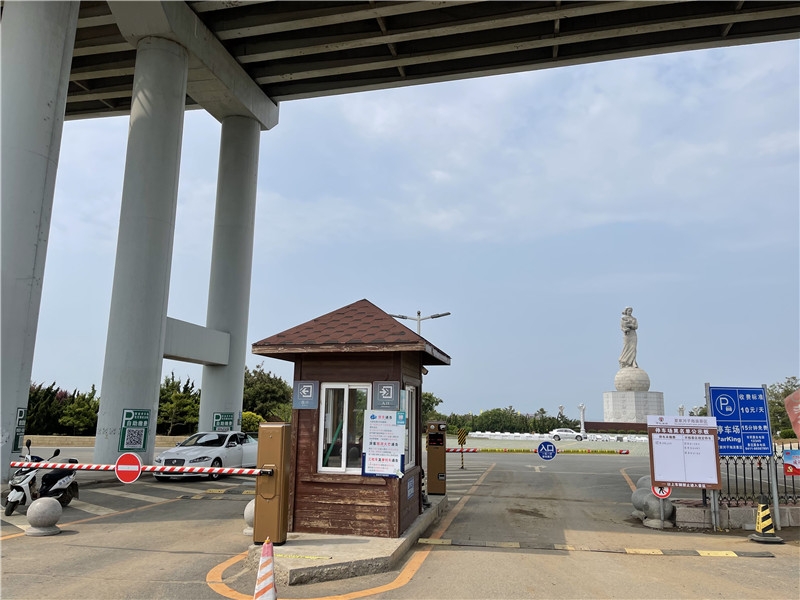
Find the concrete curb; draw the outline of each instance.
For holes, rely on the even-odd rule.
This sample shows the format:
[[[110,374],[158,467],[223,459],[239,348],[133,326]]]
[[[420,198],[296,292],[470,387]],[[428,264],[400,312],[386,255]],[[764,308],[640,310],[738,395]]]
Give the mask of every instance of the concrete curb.
[[[275,577],[278,585],[294,585],[323,582],[386,572],[398,565],[429,528],[447,512],[448,500],[445,496],[430,496],[431,506],[424,511],[401,537],[395,539],[383,538],[360,538],[361,544],[352,544],[352,536],[343,536],[290,533],[286,543],[275,548]],[[245,569],[257,569],[260,561],[261,545],[254,544],[249,547],[245,565]],[[307,556],[299,556],[292,554],[294,540]]]

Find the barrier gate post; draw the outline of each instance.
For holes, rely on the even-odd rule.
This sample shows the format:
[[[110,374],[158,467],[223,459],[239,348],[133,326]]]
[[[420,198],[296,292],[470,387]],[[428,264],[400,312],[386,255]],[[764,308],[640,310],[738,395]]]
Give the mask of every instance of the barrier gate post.
[[[446,493],[446,436],[447,426],[445,422],[439,421],[429,421],[427,424],[427,444],[428,448],[427,455],[427,493],[430,494],[442,495]]]
[[[291,425],[287,423],[262,423],[259,427],[257,464],[261,471],[256,480],[256,493],[253,528],[254,536],[254,543],[263,543],[268,539],[275,545],[283,544],[287,540],[288,526],[288,491],[290,463],[290,441]]]

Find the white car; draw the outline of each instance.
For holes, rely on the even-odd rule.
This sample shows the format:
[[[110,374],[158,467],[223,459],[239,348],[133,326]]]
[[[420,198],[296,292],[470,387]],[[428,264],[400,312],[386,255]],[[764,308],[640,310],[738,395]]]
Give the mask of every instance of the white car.
[[[553,440],[558,441],[562,439],[574,439],[577,441],[581,441],[583,438],[580,433],[568,428],[559,428],[553,430],[549,432],[553,439]]]
[[[221,467],[241,467],[250,468],[256,466],[258,444],[256,439],[241,432],[200,432],[189,437],[175,447],[161,453],[154,460],[154,464],[158,466]],[[154,473],[155,480],[164,481],[174,477],[197,476],[190,473]],[[219,479],[220,475],[216,473],[208,474],[209,479],[214,480]]]

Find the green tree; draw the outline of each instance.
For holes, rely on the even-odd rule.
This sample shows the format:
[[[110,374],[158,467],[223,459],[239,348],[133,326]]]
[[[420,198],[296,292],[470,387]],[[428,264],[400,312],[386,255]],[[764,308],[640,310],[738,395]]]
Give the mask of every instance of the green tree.
[[[68,426],[63,425],[59,422],[67,406],[70,402],[70,395],[67,391],[59,388],[54,381],[50,386],[46,387],[42,384],[31,384],[29,391],[29,397],[26,421],[26,433],[30,435],[43,435],[64,434],[69,432]]]
[[[245,366],[243,398],[243,410],[253,412],[264,416],[268,419],[273,418],[278,418],[288,423],[291,418],[292,394],[292,387],[280,377],[264,371],[262,363],[251,370]]]
[[[66,405],[64,409],[63,414],[59,419],[59,424],[63,426],[71,429],[72,435],[94,435],[97,424],[97,415],[99,408],[99,400],[96,396],[96,389],[93,384],[89,393],[81,393],[76,390],[74,391],[70,400]]]
[[[257,432],[260,424],[266,420],[260,415],[249,411],[245,411],[242,415],[242,431],[247,432]]]
[[[784,382],[775,383],[767,387],[768,401],[768,405],[772,430],[774,432],[792,428],[791,422],[785,407],[784,399],[796,390],[800,388],[800,382],[796,376],[786,378]]]
[[[421,421],[424,425],[429,421],[446,420],[444,415],[443,415],[436,410],[436,407],[442,404],[443,400],[430,392],[423,392],[421,400],[422,409],[421,412]]]
[[[200,390],[195,389],[193,381],[188,376],[185,383],[175,378],[174,372],[165,377],[161,385],[160,391],[157,426],[157,431],[164,435],[175,435],[192,433],[196,431],[199,420]]]

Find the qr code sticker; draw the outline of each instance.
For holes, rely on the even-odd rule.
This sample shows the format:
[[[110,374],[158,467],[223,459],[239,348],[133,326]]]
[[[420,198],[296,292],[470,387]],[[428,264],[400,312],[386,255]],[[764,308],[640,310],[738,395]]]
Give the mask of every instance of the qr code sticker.
[[[145,430],[144,428],[127,428],[125,431],[124,447],[127,449],[140,449],[144,448]]]

